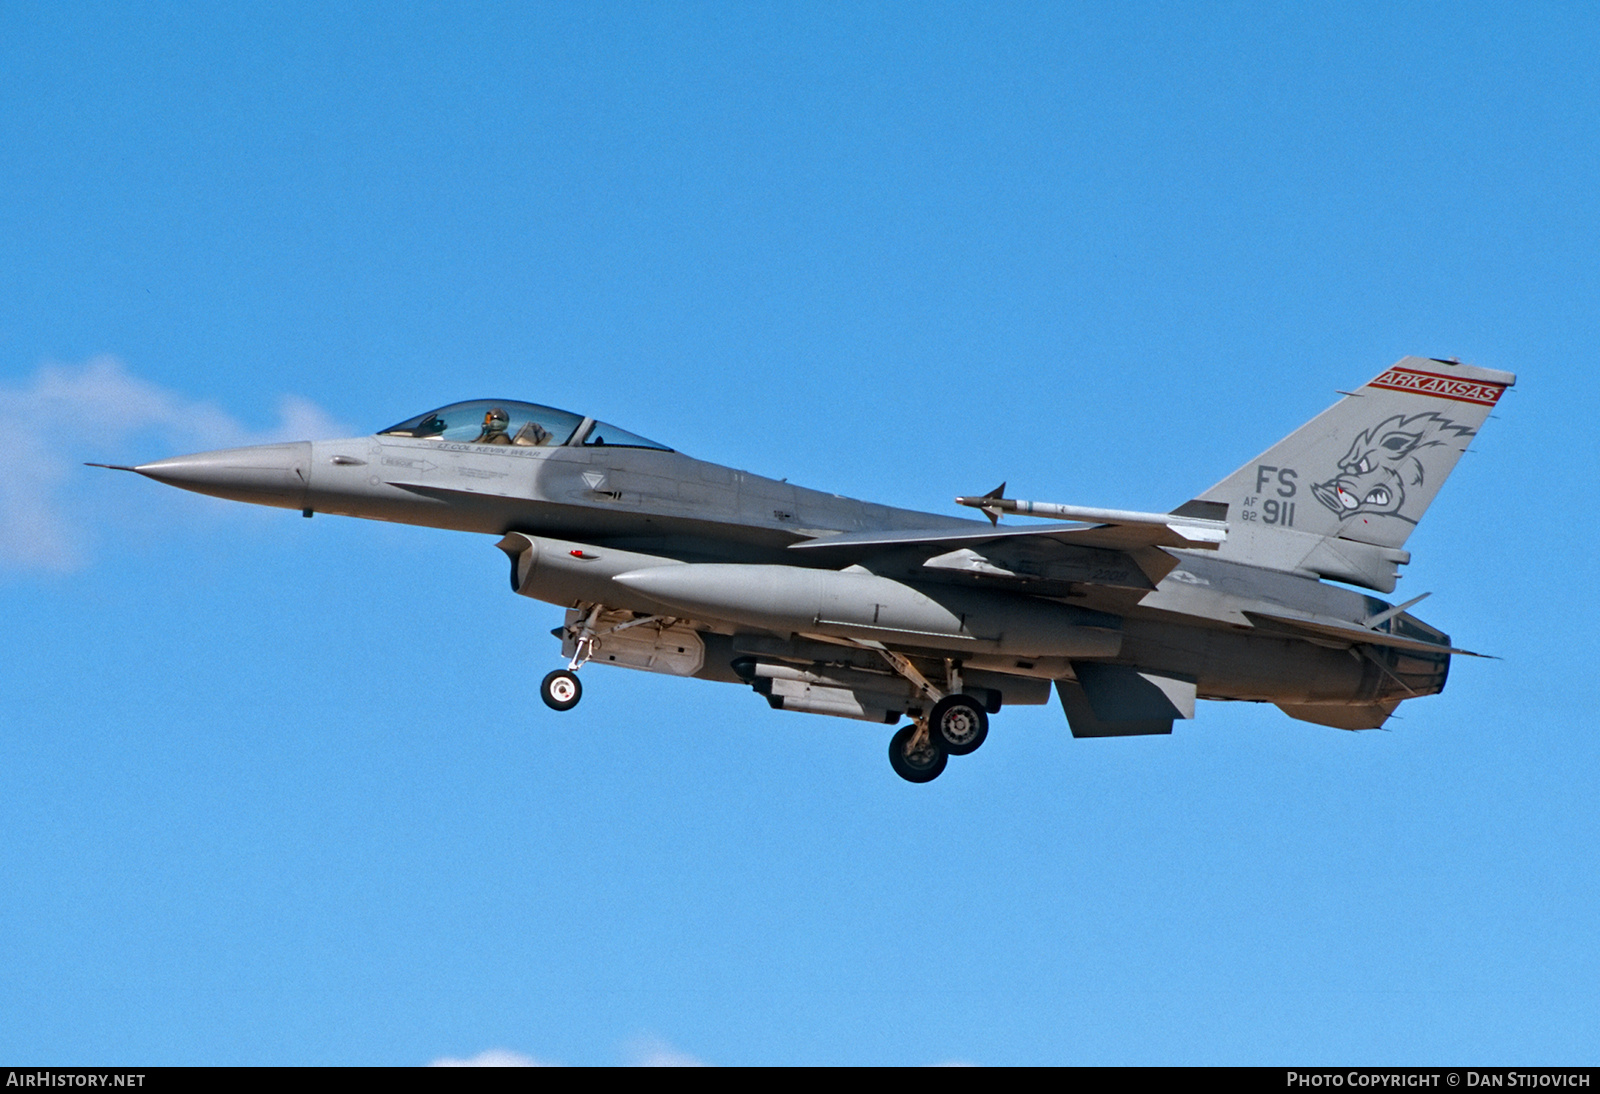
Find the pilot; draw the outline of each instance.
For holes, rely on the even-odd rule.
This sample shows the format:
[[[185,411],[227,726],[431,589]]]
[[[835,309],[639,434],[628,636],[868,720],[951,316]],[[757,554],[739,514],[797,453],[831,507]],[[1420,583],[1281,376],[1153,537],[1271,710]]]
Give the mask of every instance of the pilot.
[[[471,443],[497,445],[509,445],[513,442],[507,432],[510,417],[504,409],[496,407],[486,412],[481,432]]]

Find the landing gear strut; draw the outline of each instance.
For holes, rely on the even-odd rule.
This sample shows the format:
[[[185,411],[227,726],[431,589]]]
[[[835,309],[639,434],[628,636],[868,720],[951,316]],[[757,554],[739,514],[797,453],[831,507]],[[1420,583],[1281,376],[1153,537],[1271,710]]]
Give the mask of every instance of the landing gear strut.
[[[948,754],[921,723],[904,726],[894,734],[889,745],[889,759],[894,772],[913,784],[930,782],[942,773],[948,761]]]

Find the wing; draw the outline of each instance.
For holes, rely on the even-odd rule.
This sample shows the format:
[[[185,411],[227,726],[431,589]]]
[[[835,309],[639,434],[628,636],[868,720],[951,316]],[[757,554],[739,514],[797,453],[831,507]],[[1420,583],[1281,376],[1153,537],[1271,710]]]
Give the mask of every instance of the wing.
[[[953,531],[948,528],[849,533],[815,538],[791,545],[796,550],[860,551],[873,548],[923,546],[950,549],[1015,538],[1042,538],[1073,545],[1120,550],[1155,546],[1215,550],[1226,538],[1227,524],[1223,521],[1184,517],[1173,514],[1151,514],[1085,510],[1105,514],[1111,519],[1039,526],[999,529],[976,525],[970,530]]]
[[[818,553],[837,568],[861,563],[876,572],[896,571],[923,579],[968,580],[991,586],[1009,586],[1051,596],[1073,586],[1092,585],[1149,592],[1177,563],[1162,547],[1215,549],[1225,537],[1226,523],[1164,514],[1119,514],[1120,519],[1013,528],[921,529],[848,533],[819,537],[792,544],[790,550]]]

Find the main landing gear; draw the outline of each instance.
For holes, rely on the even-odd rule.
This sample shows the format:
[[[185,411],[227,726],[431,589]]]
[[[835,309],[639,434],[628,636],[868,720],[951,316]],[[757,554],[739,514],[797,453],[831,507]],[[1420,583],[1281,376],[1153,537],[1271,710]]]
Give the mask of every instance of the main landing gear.
[[[889,761],[896,774],[913,783],[929,783],[943,772],[950,756],[963,756],[974,752],[986,739],[988,729],[987,712],[971,696],[955,694],[940,699],[927,716],[899,729],[890,740]]]
[[[879,646],[877,650],[894,669],[933,701],[932,709],[923,717],[897,731],[890,741],[889,756],[892,769],[901,777],[913,783],[926,783],[938,777],[945,769],[949,756],[964,756],[976,751],[985,741],[988,731],[987,710],[978,700],[962,692],[960,665],[951,659],[945,662],[947,685],[943,690],[933,684],[905,657]]]

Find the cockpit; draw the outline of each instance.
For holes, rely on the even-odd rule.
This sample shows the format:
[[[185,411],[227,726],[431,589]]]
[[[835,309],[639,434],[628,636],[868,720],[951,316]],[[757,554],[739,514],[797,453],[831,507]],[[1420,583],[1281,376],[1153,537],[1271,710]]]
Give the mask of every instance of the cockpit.
[[[674,451],[666,446],[590,418],[546,406],[503,400],[478,400],[453,404],[426,413],[383,430],[378,435],[479,444],[524,447],[595,446],[639,448]]]

